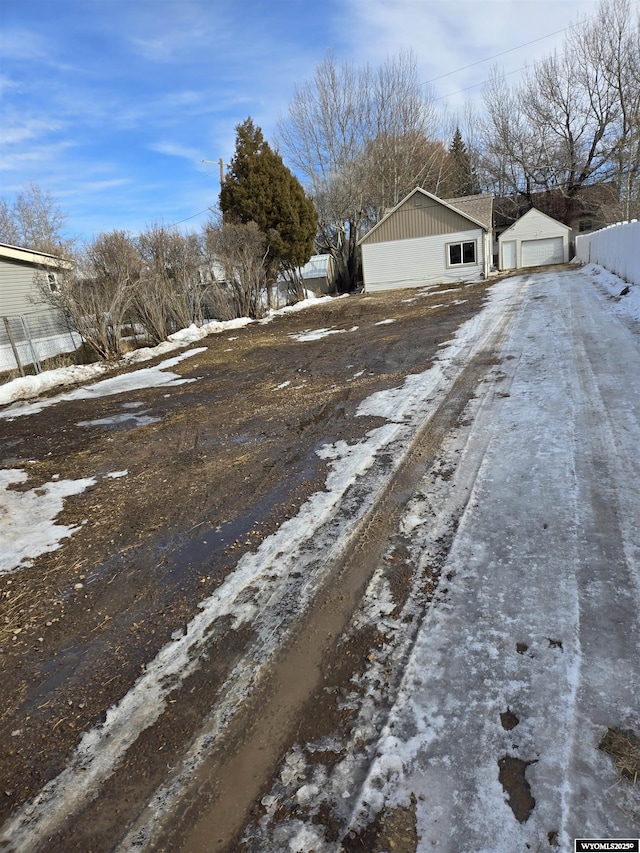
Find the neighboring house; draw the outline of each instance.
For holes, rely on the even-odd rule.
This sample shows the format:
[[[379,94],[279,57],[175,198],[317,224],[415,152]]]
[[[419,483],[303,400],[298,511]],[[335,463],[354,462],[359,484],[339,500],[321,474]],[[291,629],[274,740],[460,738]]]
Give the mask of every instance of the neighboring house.
[[[492,260],[492,196],[482,195],[444,201],[420,188],[416,188],[360,239],[365,293],[421,286],[430,283],[442,283],[476,279],[488,276]]]
[[[59,290],[59,277],[63,271],[70,269],[70,263],[62,258],[28,249],[0,243],[0,316],[19,315],[32,315],[46,313],[60,313],[46,303],[40,301],[40,292],[35,282],[35,277],[40,275],[52,292]]]
[[[62,258],[28,249],[0,243],[0,371],[14,369],[18,366],[33,363],[37,365],[40,359],[75,349],[81,342],[79,337],[70,335],[63,313],[43,300],[36,281],[37,276],[54,293],[60,288],[60,275],[71,267],[70,263]]]
[[[498,237],[498,265],[501,270],[509,270],[568,262],[571,228],[536,209],[532,208]]]

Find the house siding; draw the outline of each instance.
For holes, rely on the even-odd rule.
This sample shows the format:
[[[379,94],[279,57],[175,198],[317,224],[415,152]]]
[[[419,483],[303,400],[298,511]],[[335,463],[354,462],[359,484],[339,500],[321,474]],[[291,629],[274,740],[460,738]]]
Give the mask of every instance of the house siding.
[[[389,218],[381,222],[379,226],[361,240],[361,246],[432,236],[453,234],[468,228],[470,222],[466,217],[447,207],[438,201],[420,193],[415,193],[408,197],[406,201],[397,208]]]
[[[34,283],[34,277],[38,272],[33,266],[4,258],[0,258],[0,316],[29,315],[51,313],[51,308],[45,304],[35,302],[39,295],[37,287]]]
[[[433,235],[362,244],[362,256],[365,290],[369,293],[420,286],[431,283],[455,282],[479,278],[484,273],[486,245],[485,235],[481,228],[467,229]],[[476,241],[476,263],[452,267],[447,265],[448,256],[447,245],[453,242],[467,242]],[[460,218],[468,227],[468,219]]]

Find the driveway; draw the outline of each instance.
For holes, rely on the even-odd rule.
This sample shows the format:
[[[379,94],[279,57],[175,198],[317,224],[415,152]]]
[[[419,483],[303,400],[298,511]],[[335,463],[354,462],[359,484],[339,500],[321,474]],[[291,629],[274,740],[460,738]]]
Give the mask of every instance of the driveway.
[[[640,338],[614,314],[592,276],[567,268],[508,279],[492,284],[343,299],[209,338],[178,356],[68,394],[5,408],[0,426],[5,528],[12,544],[2,579],[2,719],[4,797],[2,850],[156,850],[355,851],[572,849],[572,837],[638,837],[638,788],[615,766],[613,743],[637,749],[639,680]]]

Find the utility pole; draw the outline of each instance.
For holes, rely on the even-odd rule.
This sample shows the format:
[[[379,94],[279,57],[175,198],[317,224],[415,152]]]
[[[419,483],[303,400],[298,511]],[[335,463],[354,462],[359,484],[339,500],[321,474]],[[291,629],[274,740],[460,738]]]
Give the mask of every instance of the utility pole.
[[[218,161],[209,160],[205,159],[201,160],[202,163],[209,164],[213,164],[217,162],[219,166],[220,187],[222,187],[224,180],[224,165],[223,158],[219,158]]]

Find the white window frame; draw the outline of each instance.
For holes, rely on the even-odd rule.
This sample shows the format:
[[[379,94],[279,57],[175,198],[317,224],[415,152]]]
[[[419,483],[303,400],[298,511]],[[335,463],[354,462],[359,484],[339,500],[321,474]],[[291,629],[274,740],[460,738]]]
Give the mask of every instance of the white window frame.
[[[478,254],[477,239],[470,240],[460,240],[446,244],[446,262],[447,268],[456,268],[466,266],[474,266],[478,263],[477,258]],[[464,261],[464,246],[472,243],[474,251],[474,256],[473,261]],[[461,260],[458,264],[451,261],[451,248],[456,246],[460,247],[460,254]]]
[[[60,284],[58,278],[57,273],[49,271],[46,274],[47,281],[49,288],[52,293],[56,293],[60,291]]]

